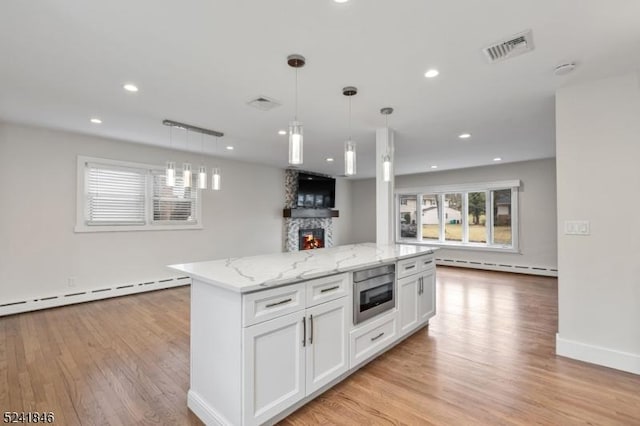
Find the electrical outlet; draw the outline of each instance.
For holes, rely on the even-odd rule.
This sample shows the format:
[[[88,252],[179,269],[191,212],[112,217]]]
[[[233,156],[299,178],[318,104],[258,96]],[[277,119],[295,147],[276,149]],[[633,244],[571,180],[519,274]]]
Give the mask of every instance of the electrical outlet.
[[[565,235],[581,235],[583,236],[590,235],[590,222],[585,220],[574,220],[570,221],[565,221],[564,225],[564,231]]]
[[[68,287],[73,288],[76,286],[76,277],[69,277],[68,280]]]

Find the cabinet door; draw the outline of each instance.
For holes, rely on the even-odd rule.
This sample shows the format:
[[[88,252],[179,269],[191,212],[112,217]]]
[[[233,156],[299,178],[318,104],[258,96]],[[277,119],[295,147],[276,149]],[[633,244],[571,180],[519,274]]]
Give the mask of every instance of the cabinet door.
[[[287,408],[305,396],[305,347],[303,347],[304,311],[299,311],[291,314],[244,328],[243,346],[244,354],[243,383],[244,404],[243,411],[243,424],[248,425],[260,424]]]
[[[342,374],[347,371],[349,363],[348,358],[348,337],[349,321],[348,298],[344,297],[336,300],[315,306],[306,310],[307,324],[306,367],[306,394],[309,395]]]
[[[401,336],[406,334],[415,328],[418,324],[419,319],[418,304],[419,295],[417,294],[420,287],[420,275],[413,275],[413,276],[402,278],[397,281],[398,285],[399,303],[398,307],[399,315],[398,320],[399,326],[399,330],[398,334]]]
[[[435,268],[432,269],[422,274],[422,289],[419,298],[419,323],[423,324],[436,314],[436,297],[435,274]]]

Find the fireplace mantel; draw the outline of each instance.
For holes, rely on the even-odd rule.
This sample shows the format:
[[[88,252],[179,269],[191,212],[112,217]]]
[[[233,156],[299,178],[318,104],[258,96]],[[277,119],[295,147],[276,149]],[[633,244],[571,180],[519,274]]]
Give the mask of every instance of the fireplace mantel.
[[[284,208],[283,211],[283,218],[328,218],[339,217],[339,210],[323,209],[316,209],[294,208]]]

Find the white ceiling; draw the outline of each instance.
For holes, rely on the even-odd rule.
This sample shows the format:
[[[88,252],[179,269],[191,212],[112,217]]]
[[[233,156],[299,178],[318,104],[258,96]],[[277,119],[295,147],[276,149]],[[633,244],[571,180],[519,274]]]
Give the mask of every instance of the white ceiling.
[[[555,156],[554,91],[562,86],[640,68],[640,0],[352,0],[342,5],[330,0],[195,0],[169,1],[3,0],[0,10],[0,119],[94,134],[147,144],[169,145],[168,128],[160,124],[166,118],[224,131],[218,154],[281,167],[287,167],[287,138],[277,134],[293,117],[294,71],[286,65],[287,54],[300,53],[307,57],[307,66],[299,71],[299,119],[305,123],[305,169],[337,175],[343,173],[343,144],[347,134],[348,102],[341,92],[343,86],[356,85],[360,93],[353,98],[353,135],[358,144],[358,177],[374,176],[375,129],[385,124],[379,108],[390,106],[396,109],[388,124],[396,130],[396,173],[401,174],[428,171],[433,163],[441,170],[489,164],[498,156],[507,162]],[[501,63],[488,64],[481,51],[483,47],[527,29],[532,29],[536,50]],[[282,106],[267,113],[251,108],[244,103],[260,94],[279,100]],[[554,66],[572,59],[580,64],[576,71],[564,77],[553,76]],[[134,95],[121,90],[125,82],[135,82],[141,90]],[[173,148],[186,147],[184,135],[174,132]],[[200,150],[200,136],[191,136],[190,150]],[[435,79],[423,78],[428,68],[441,70]],[[473,138],[463,141],[456,137],[461,132],[472,132]],[[103,125],[90,124],[91,116],[101,117]],[[213,140],[207,140],[207,152],[215,152]],[[221,148],[226,145],[235,145],[233,153]],[[334,164],[324,162],[328,156],[336,158]]]

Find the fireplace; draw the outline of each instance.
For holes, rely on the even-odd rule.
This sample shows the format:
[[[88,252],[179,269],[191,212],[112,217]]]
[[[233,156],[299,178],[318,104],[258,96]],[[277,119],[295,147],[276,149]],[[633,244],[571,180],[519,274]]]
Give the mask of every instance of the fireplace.
[[[323,228],[316,228],[312,229],[299,229],[299,250],[307,250],[325,247],[325,232]]]

